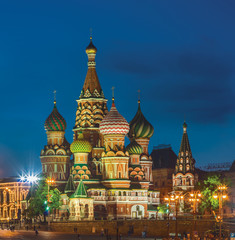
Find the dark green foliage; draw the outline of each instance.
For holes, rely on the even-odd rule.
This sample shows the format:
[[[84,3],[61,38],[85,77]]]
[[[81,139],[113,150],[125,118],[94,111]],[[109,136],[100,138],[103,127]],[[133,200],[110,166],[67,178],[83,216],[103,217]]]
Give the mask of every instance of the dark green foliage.
[[[211,213],[219,207],[219,203],[218,198],[216,199],[212,196],[215,195],[216,195],[218,190],[218,186],[224,184],[228,185],[228,179],[226,179],[222,176],[218,174],[216,175],[208,175],[204,180],[199,182],[198,185],[198,189],[201,191],[202,195],[201,203],[199,209],[202,214],[206,212]]]
[[[165,204],[159,204],[157,208],[158,212],[164,214],[168,213],[168,212],[167,209],[168,211],[168,206]]]
[[[58,189],[57,188],[53,189],[51,189],[49,194],[50,198],[49,204],[47,203],[48,195],[48,186],[45,178],[41,179],[38,184],[33,187],[31,187],[30,192],[28,196],[29,200],[29,206],[27,210],[27,216],[30,218],[36,217],[44,215],[46,211],[46,207],[49,206],[51,213],[54,209],[58,209],[61,205],[60,200],[60,193]]]

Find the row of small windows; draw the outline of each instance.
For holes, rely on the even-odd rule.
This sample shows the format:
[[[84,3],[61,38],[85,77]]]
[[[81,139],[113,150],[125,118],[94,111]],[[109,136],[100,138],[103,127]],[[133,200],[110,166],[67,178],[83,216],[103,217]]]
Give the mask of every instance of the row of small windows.
[[[15,192],[13,191],[2,191],[0,194],[0,203],[3,204],[1,203],[6,203],[15,202],[16,200]],[[25,200],[27,195],[27,192],[26,191],[22,191],[20,194],[20,200]]]
[[[144,192],[131,192],[121,191],[115,192],[109,191],[107,195],[110,196],[146,196],[148,195]],[[93,194],[90,192],[89,191],[89,196],[106,196],[106,193],[104,192],[99,191],[95,191]]]
[[[181,152],[181,156],[184,156],[184,152]],[[188,156],[188,151],[186,151],[185,155]]]

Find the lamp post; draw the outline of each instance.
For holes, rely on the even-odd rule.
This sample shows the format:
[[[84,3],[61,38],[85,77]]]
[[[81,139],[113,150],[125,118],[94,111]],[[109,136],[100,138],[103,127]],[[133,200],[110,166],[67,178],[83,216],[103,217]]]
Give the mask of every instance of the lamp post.
[[[169,227],[170,223],[169,222],[170,208],[171,199],[172,198],[168,197],[163,198],[166,199],[164,200],[168,202],[168,217],[167,230],[167,237],[169,240]]]
[[[49,194],[50,190],[50,185],[54,184],[55,183],[54,179],[50,178],[47,178],[46,182],[48,186],[48,193],[47,197],[48,207],[47,206],[48,214],[48,230],[50,227],[50,210],[49,206],[50,200],[50,192]]]
[[[178,236],[178,206],[180,198],[182,200],[184,197],[185,196],[181,194],[183,193],[171,193],[170,196],[165,198],[165,200],[168,199],[167,202],[168,200],[170,205],[170,202],[174,202],[175,204],[175,217],[176,221],[175,226],[175,238],[179,237]],[[169,222],[169,214],[168,216],[168,224]],[[169,229],[168,230],[168,238],[169,236]],[[167,227],[169,228],[169,226]]]
[[[219,214],[216,220],[219,222],[219,239],[221,240],[221,227],[223,220],[223,214],[222,210],[223,206],[223,199],[226,199],[227,197],[227,186],[225,185],[221,185],[219,186],[218,186],[217,190],[217,194],[212,196],[216,199],[218,199],[219,203]]]
[[[196,218],[197,206],[200,200],[201,196],[201,192],[199,191],[192,191],[190,194],[189,202],[193,204],[191,205],[193,209],[193,226],[192,235],[192,239],[194,239],[194,235],[193,233],[196,229]]]

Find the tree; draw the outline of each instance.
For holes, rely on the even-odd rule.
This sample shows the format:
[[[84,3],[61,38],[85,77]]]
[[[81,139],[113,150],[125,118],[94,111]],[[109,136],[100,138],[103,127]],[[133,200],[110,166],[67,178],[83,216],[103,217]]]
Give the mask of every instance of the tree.
[[[198,187],[200,190],[202,194],[201,203],[199,209],[202,214],[206,212],[212,213],[213,210],[216,210],[219,206],[219,201],[212,196],[216,194],[219,185],[226,184],[224,183],[228,184],[228,179],[226,179],[220,175],[209,175],[208,177],[198,183]]]
[[[168,206],[165,204],[159,204],[157,208],[159,214],[160,213],[164,214],[168,213]]]
[[[60,201],[60,191],[56,188],[50,190],[49,195],[49,203],[47,202],[48,198],[48,186],[44,177],[43,179],[39,181],[38,185],[31,187],[28,197],[29,202],[29,206],[27,210],[27,216],[30,218],[37,217],[45,215],[47,211],[47,207],[49,207],[50,211],[52,211],[59,208],[61,204]]]

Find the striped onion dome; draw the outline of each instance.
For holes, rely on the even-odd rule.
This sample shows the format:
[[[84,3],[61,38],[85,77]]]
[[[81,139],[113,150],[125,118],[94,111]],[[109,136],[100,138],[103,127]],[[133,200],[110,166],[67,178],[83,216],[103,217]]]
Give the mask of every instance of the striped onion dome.
[[[115,134],[119,134],[126,135],[129,131],[129,125],[127,121],[125,119],[117,110],[113,98],[113,101],[112,106],[110,110],[103,120],[101,122],[99,127],[100,133],[102,133],[104,135]]]
[[[143,148],[134,140],[128,145],[127,145],[126,149],[130,155],[134,154],[138,154],[139,155],[143,153]]]
[[[73,141],[74,142],[70,145],[70,149],[72,153],[90,153],[92,149],[92,147],[90,143],[86,140],[85,141],[84,137],[82,133],[80,133],[77,140]]]
[[[56,106],[56,102],[54,102],[54,106],[53,110],[46,120],[44,125],[47,132],[48,131],[65,131],[66,127],[66,122],[65,120],[58,111]]]
[[[138,109],[136,114],[132,120],[129,125],[130,125],[130,130],[128,135],[131,140],[135,135],[135,138],[148,138],[152,137],[153,133],[154,133],[154,129],[152,125],[147,121],[142,112],[140,106],[140,101],[138,101]]]

